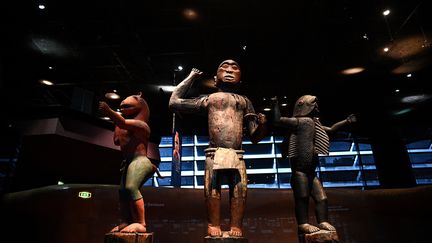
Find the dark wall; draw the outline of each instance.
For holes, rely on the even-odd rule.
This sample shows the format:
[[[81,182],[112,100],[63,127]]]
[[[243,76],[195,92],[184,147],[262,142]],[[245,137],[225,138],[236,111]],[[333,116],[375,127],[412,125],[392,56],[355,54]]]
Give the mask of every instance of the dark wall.
[[[5,226],[0,228],[0,235],[14,239],[5,242],[31,242],[94,243],[103,241],[104,234],[118,223],[117,186],[111,185],[70,185],[52,186],[4,195],[1,202],[1,219]],[[339,189],[327,188],[330,220],[337,228],[340,240],[344,243],[420,242],[427,242],[432,211],[430,204],[432,197],[432,186],[403,189],[380,189],[365,191],[354,189]],[[206,222],[203,191],[199,189],[143,188],[142,192],[146,203],[146,216],[149,230],[155,234],[154,242],[172,243],[191,242],[202,242],[206,232]],[[244,232],[250,243],[265,243],[297,242],[296,227],[293,211],[292,190],[258,189],[249,189],[244,222]],[[227,193],[225,190],[222,197],[223,203],[223,229],[227,230],[228,216]],[[87,191],[93,195],[89,200],[78,197],[80,191]]]
[[[18,160],[15,175],[12,179],[11,186],[12,191],[26,190],[49,185],[55,185],[60,181],[67,183],[113,184],[117,184],[120,179],[120,174],[119,170],[122,159],[121,151],[84,142],[70,138],[57,135],[48,134],[46,135],[24,136],[22,142],[20,156]]]

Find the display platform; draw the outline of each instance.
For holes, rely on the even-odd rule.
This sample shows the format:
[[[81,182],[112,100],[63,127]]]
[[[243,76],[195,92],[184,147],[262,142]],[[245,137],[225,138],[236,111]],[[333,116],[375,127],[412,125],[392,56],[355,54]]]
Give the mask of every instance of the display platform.
[[[223,236],[217,237],[206,236],[204,239],[204,243],[247,243],[249,242],[247,238],[243,237],[233,237],[229,235],[229,231],[224,231],[223,230],[222,235]]]
[[[115,232],[113,233],[109,233],[105,234],[104,243],[153,243],[153,233],[125,233]]]
[[[65,184],[46,187],[6,194],[1,199],[0,213],[3,227],[0,228],[0,235],[20,237],[19,241],[8,242],[35,242],[89,243],[102,242],[106,233],[119,223],[118,185]],[[417,242],[429,242],[428,232],[432,213],[432,186],[419,186],[414,188],[400,189],[378,189],[370,190],[326,188],[329,206],[329,221],[336,227],[340,242],[347,243]],[[147,187],[141,190],[145,200],[147,230],[154,233],[153,242],[172,243],[180,243],[203,242],[206,235],[207,225],[203,189],[153,188]],[[245,214],[243,232],[249,243],[298,243],[297,227],[294,215],[294,208],[292,191],[288,189],[258,189],[250,188],[248,192],[247,204]],[[222,230],[228,231],[229,220],[228,193],[225,189],[222,194],[221,223]]]

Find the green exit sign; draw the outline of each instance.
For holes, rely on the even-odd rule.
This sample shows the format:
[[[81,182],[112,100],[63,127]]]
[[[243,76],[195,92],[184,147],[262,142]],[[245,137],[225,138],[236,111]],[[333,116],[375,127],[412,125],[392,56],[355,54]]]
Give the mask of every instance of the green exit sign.
[[[79,193],[78,197],[86,199],[91,198],[91,194],[90,192],[82,191],[80,192]]]

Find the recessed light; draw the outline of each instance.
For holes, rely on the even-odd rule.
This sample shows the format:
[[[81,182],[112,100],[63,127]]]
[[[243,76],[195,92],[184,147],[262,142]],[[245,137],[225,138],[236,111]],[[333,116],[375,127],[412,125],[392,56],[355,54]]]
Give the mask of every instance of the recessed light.
[[[169,85],[160,85],[159,88],[161,89],[165,92],[173,92],[176,87],[177,86]]]
[[[45,5],[41,4],[39,4],[38,7],[39,9],[44,10],[46,8]]]
[[[401,99],[401,102],[410,104],[419,103],[429,100],[432,97],[429,95],[419,94],[421,95],[414,95],[406,96]]]
[[[388,49],[390,48],[387,47],[383,48],[384,53],[385,52],[388,52],[390,50]]]
[[[383,11],[383,15],[386,16],[390,14],[390,10],[386,9],[388,10]]]
[[[186,19],[193,20],[197,19],[198,18],[198,14],[195,10],[188,8],[183,10],[183,15]]]
[[[366,69],[362,67],[352,67],[354,68],[349,68],[341,71],[342,74],[346,75],[350,75],[359,73],[364,71]]]
[[[108,99],[115,99],[113,100],[117,99],[120,99],[120,97],[115,91],[115,89],[113,92],[109,92],[105,94],[105,97]]]
[[[412,77],[412,74],[410,73],[405,76],[409,78]]]
[[[48,86],[54,85],[54,83],[48,80],[47,80],[41,79],[43,80],[39,80],[40,83],[46,85],[50,85]]]

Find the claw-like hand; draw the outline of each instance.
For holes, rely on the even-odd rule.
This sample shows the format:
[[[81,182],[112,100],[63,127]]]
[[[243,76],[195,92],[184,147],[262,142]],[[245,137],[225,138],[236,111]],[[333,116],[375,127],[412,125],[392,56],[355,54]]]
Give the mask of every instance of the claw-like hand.
[[[267,121],[265,114],[260,113],[256,114],[258,115],[257,118],[259,124],[265,124]]]
[[[349,123],[353,123],[357,122],[357,119],[355,115],[353,114],[349,115],[346,119]]]
[[[101,101],[100,103],[99,101],[99,109],[98,109],[100,114],[103,115],[107,115],[110,109],[109,105],[105,102]]]

